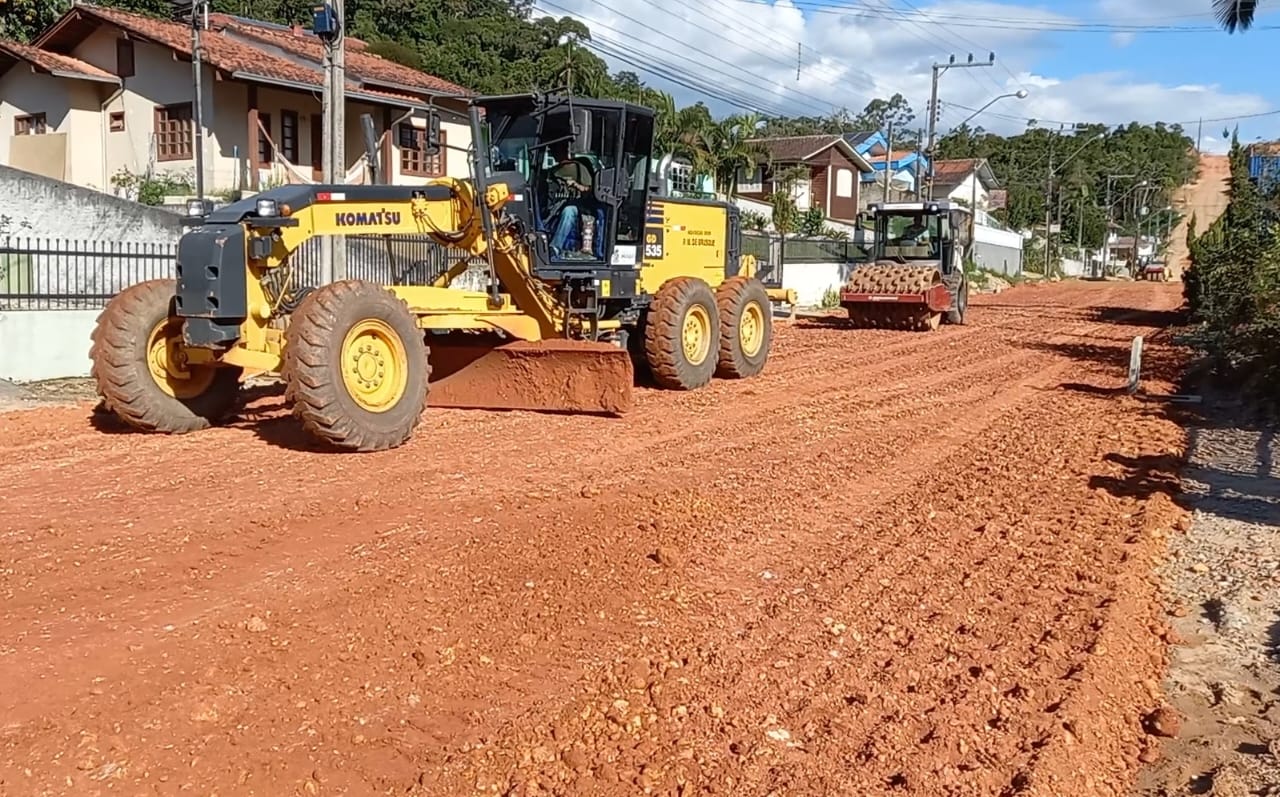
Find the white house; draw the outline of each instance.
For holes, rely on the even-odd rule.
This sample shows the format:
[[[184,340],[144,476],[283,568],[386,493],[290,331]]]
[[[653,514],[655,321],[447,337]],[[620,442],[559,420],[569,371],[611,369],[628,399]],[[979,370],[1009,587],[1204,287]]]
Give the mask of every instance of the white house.
[[[991,194],[1000,187],[986,158],[974,158],[970,159],[940,160],[935,162],[933,177],[933,197],[939,199],[945,198],[954,201],[961,201],[967,205],[981,209],[991,209]]]
[[[77,3],[28,46],[0,40],[0,163],[115,194],[114,177],[174,172],[194,183],[194,89],[190,24]],[[204,182],[207,193],[262,187],[283,182],[315,182],[321,178],[321,138],[322,42],[309,31],[214,13],[201,31]],[[467,176],[470,132],[465,113],[467,89],[369,53],[364,42],[346,38],[345,164],[349,182],[365,182],[361,114],[372,114],[390,179],[409,184],[442,175]],[[434,156],[425,152],[425,119],[429,105],[441,113],[444,150]]]

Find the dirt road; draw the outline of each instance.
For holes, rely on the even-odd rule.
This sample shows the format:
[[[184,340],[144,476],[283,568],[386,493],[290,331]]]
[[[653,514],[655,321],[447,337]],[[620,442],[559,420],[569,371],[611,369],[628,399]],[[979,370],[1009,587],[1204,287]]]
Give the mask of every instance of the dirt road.
[[[1224,212],[1229,201],[1230,163],[1227,155],[1200,154],[1199,175],[1193,182],[1178,189],[1174,195],[1173,208],[1184,217],[1173,231],[1167,259],[1171,279],[1180,279],[1182,274],[1190,265],[1186,241],[1188,224],[1194,214],[1196,221],[1196,231],[1200,234]]]
[[[238,426],[176,439],[93,430],[87,406],[0,415],[0,530],[0,794],[354,794],[1097,795],[1122,793],[1155,749],[1142,720],[1157,705],[1165,626],[1150,568],[1180,512],[1142,476],[1181,450],[1181,431],[1147,403],[1119,395],[1132,336],[1143,333],[1155,359],[1177,285],[1094,283],[1025,287],[974,299],[970,324],[931,334],[848,330],[810,321],[779,328],[774,356],[762,378],[685,394],[643,391],[626,420],[432,410],[417,439],[401,450],[359,457],[313,452],[271,397]]]

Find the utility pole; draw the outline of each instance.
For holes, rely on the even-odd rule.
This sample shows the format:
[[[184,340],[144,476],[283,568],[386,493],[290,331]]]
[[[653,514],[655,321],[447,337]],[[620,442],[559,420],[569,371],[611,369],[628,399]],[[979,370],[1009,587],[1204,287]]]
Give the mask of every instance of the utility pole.
[[[990,51],[988,63],[975,62],[972,53],[968,54],[968,62],[958,64],[953,53],[949,58],[948,64],[932,64],[931,97],[928,112],[928,136],[926,148],[926,153],[929,160],[928,193],[928,199],[933,199],[935,144],[936,126],[940,112],[938,100],[938,86],[941,75],[951,68],[985,67],[994,65],[995,59],[995,53]]]
[[[1045,230],[1044,257],[1045,261],[1043,274],[1047,279],[1050,275],[1050,247],[1053,185],[1054,169],[1054,158],[1053,141],[1051,137],[1050,146],[1045,201]]]
[[[204,125],[202,79],[202,65],[200,33],[206,22],[207,8],[207,0],[196,0],[192,3],[191,14],[192,53],[194,101],[194,148],[196,194],[203,209],[205,200],[204,181]]]
[[[345,183],[345,121],[344,117],[345,95],[345,43],[343,8],[343,0],[328,0],[315,9],[314,31],[323,41],[324,87],[322,97],[322,161],[323,179],[326,184],[335,185]],[[346,279],[346,245],[344,236],[322,236],[321,241],[321,284]]]
[[[885,177],[883,197],[883,201],[887,203],[891,200],[889,192],[890,190],[890,174],[892,163],[892,159],[894,135],[894,125],[892,120],[889,120],[887,127],[887,141],[886,152],[884,157]]]

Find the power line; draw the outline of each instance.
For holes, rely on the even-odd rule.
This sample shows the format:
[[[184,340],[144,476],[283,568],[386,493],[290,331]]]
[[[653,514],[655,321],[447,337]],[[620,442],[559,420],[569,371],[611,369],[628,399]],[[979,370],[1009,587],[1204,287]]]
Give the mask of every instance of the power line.
[[[734,80],[740,80],[744,77],[753,78],[757,81],[772,85],[786,92],[790,91],[796,97],[806,98],[811,102],[805,103],[808,107],[821,109],[819,113],[828,113],[832,107],[831,102],[807,93],[788,88],[782,84],[756,74],[745,72],[740,66],[713,55],[703,56],[738,71],[738,75],[709,66],[704,62],[674,53],[670,53],[675,57],[695,63],[699,68],[716,73]],[[683,42],[670,34],[599,0],[591,0],[594,4],[666,39],[688,47],[688,42]],[[598,22],[592,24],[604,28],[631,39],[626,33]],[[572,12],[547,0],[540,0],[545,4],[571,14]],[[722,36],[722,32],[718,32],[700,25],[694,25],[715,36]]]
[[[1221,33],[1221,28],[1212,25],[1186,26],[1148,24],[1124,24],[1105,22],[1041,19],[1026,17],[1000,17],[947,14],[921,11],[913,15],[905,12],[885,9],[863,3],[844,5],[822,5],[812,0],[793,0],[794,6],[810,12],[840,16],[863,16],[886,19],[913,20],[920,24],[945,26],[949,28],[964,27],[994,30],[1083,33],[1116,33],[1120,32],[1166,34],[1197,33]],[[771,6],[774,0],[733,0],[742,3]],[[1274,30],[1280,27],[1275,25],[1262,25],[1252,28],[1256,30]]]
[[[1280,109],[1262,112],[1214,118],[1194,119],[1182,121],[1168,121],[1158,120],[1151,124],[1178,125],[1183,126],[1197,124],[1201,122],[1208,123],[1226,122],[1280,115]],[[1030,122],[1034,121],[1047,124],[1064,125],[1077,125],[1082,123],[1073,121],[1054,120],[1031,116],[1016,116],[998,112],[986,111],[986,114],[1003,120],[1021,122]],[[946,103],[952,106],[970,111],[977,110],[957,103]],[[1100,122],[1083,123],[1107,126]]]

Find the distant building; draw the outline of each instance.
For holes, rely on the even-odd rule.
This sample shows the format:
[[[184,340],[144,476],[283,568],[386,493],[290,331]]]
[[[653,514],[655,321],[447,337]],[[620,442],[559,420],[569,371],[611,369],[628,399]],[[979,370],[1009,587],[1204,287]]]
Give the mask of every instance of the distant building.
[[[758,167],[750,174],[740,175],[738,188],[740,196],[765,202],[777,191],[779,174],[785,169],[799,167],[805,174],[793,187],[797,208],[804,210],[814,207],[821,209],[827,217],[845,221],[854,221],[859,210],[859,192],[862,175],[871,174],[875,169],[841,135],[810,135],[753,139],[767,154],[769,164]]]
[[[0,40],[0,163],[113,194],[112,178],[129,171],[138,176],[172,171],[194,181],[195,153],[191,28],[188,23],[162,20],[115,9],[76,4],[29,45]],[[322,43],[307,30],[214,13],[202,35],[202,58],[204,183],[209,194],[231,189],[257,189],[273,183],[318,181],[321,177],[321,137]],[[364,182],[362,114],[372,115],[392,181],[411,184],[442,175],[467,176],[470,131],[465,112],[468,90],[434,76],[375,56],[360,39],[346,38],[345,171],[350,182]],[[425,150],[425,119],[429,102],[441,112],[443,144],[459,148],[428,154]]]

